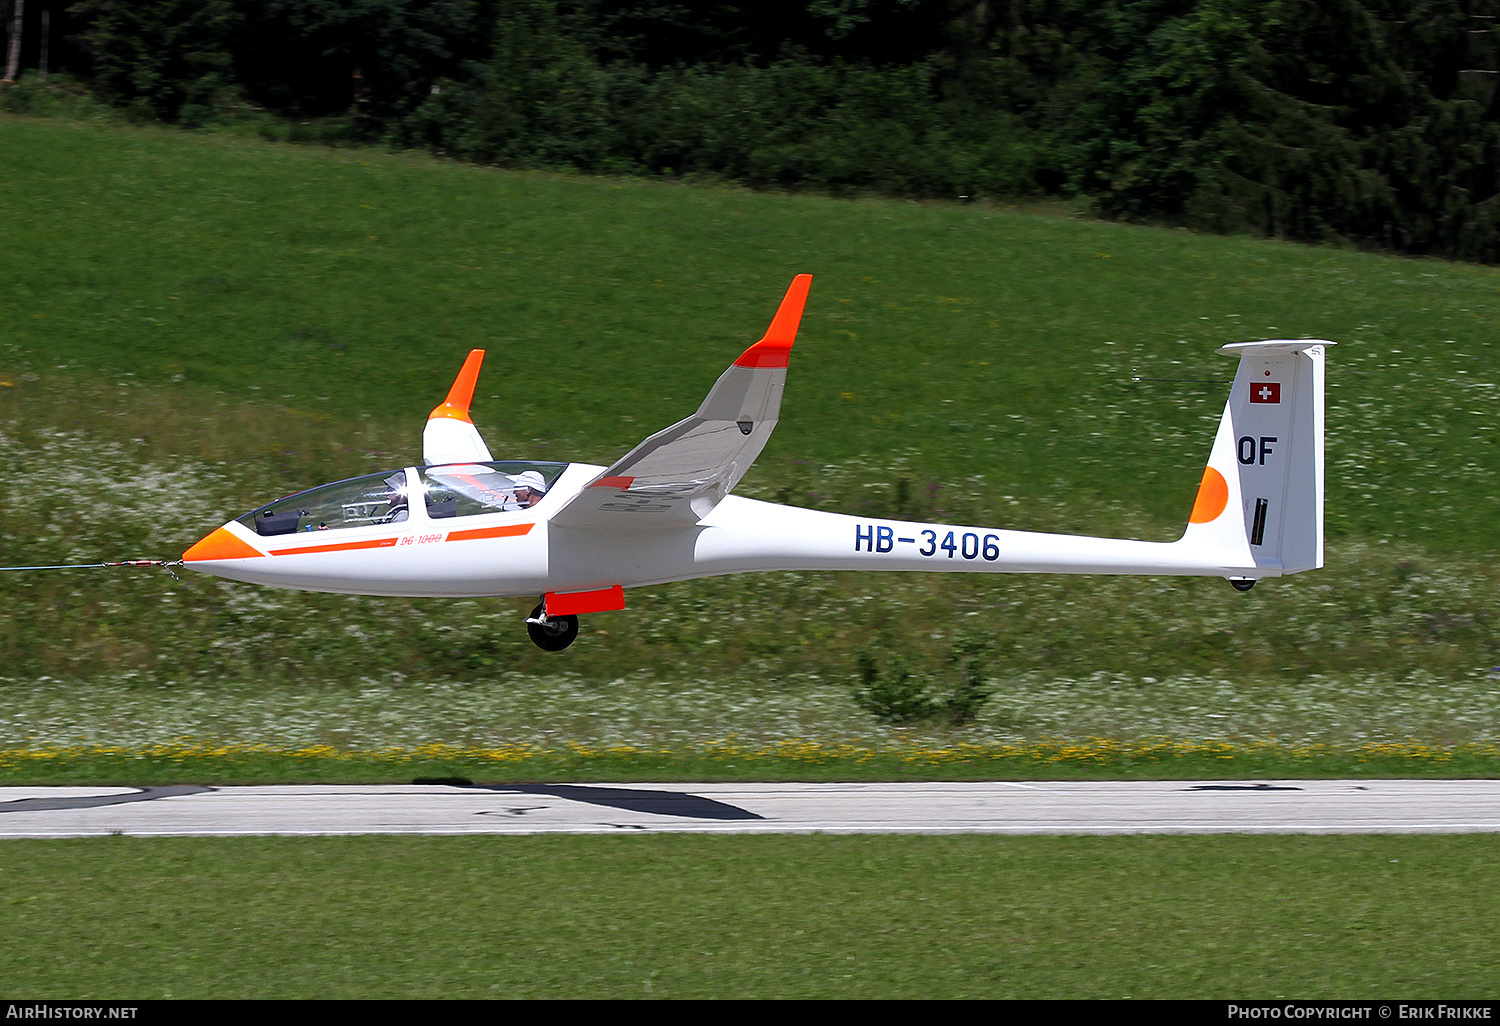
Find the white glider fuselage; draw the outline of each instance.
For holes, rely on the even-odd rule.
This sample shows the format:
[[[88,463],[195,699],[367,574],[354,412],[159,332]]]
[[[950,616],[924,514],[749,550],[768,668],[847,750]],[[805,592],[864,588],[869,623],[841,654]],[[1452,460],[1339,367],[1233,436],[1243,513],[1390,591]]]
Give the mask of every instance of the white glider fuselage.
[[[1325,340],[1283,340],[1235,343],[1219,349],[1239,363],[1184,535],[1176,542],[1162,543],[850,516],[764,502],[729,494],[764,447],[778,419],[789,354],[812,279],[798,275],[764,337],[727,369],[694,415],[647,438],[611,466],[494,460],[467,414],[484,352],[473,350],[444,402],[432,412],[424,433],[424,465],[329,484],[287,497],[223,525],[183,554],[185,566],[229,579],[301,590],[394,596],[487,597],[542,595],[528,628],[542,647],[564,648],[577,632],[576,614],[623,608],[625,588],[736,573],[781,570],[851,570],[1224,576],[1243,589],[1256,580],[1320,567],[1323,562],[1323,407]]]
[[[222,528],[266,554],[216,561],[215,575],[244,582],[304,590],[377,595],[440,597],[498,597],[598,591],[618,585],[627,588],[735,573],[780,570],[842,570],[1094,573],[1117,574],[1264,575],[1279,570],[1216,561],[1210,552],[1194,553],[1190,542],[1157,543],[850,516],[728,496],[696,525],[638,529],[619,536],[551,524],[546,517],[605,468],[573,463],[537,508],[454,519],[430,519],[418,512],[400,524],[350,528],[332,545],[326,533],[297,533],[273,545],[237,521]]]

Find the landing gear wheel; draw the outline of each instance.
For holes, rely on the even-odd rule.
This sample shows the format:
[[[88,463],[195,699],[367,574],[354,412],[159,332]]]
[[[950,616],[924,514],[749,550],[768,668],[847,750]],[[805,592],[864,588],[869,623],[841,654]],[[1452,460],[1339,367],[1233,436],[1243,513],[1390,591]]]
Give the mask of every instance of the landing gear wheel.
[[[542,618],[543,606],[539,603],[532,611],[527,624],[527,631],[534,644],[546,651],[560,651],[570,646],[577,637],[579,630],[579,622],[576,615],[556,616],[548,617],[545,623],[537,622]]]
[[[1256,579],[1236,578],[1230,578],[1229,582],[1232,587],[1238,591],[1243,592],[1249,591],[1256,584]]]

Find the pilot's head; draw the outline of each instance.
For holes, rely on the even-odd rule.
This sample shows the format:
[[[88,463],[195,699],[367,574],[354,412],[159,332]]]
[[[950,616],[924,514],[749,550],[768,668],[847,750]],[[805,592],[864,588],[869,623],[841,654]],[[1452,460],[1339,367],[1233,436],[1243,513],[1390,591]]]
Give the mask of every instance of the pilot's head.
[[[515,479],[515,492],[517,503],[524,508],[528,508],[538,503],[546,491],[546,484],[540,473],[533,471],[527,471],[518,475]]]
[[[386,499],[393,511],[407,509],[407,474],[403,471],[398,471],[386,478]]]

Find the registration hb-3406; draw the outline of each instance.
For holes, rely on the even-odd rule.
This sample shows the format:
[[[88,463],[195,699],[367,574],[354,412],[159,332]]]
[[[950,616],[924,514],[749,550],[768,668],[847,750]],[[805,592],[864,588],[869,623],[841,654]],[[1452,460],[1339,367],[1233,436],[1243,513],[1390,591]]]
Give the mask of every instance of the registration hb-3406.
[[[916,546],[915,552],[922,557],[974,560],[979,559],[990,562],[999,561],[1001,554],[999,534],[945,527],[922,527],[908,533],[898,533],[898,528],[908,532],[911,525],[871,524],[860,523],[855,525],[854,552],[892,553],[900,545]]]

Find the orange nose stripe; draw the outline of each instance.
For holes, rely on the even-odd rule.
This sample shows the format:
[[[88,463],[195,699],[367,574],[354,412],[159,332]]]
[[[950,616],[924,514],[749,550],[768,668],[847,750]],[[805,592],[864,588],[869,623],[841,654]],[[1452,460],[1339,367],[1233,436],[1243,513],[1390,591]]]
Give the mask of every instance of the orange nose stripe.
[[[222,527],[202,539],[184,553],[182,558],[184,562],[249,558],[265,555]]]

